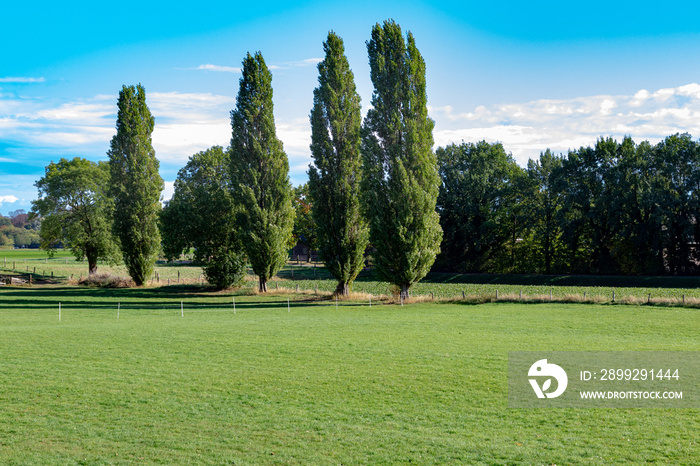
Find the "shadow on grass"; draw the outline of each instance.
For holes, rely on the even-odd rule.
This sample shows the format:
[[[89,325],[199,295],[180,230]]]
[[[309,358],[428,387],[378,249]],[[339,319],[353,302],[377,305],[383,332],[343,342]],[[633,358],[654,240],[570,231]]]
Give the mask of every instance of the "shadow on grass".
[[[89,309],[116,310],[118,305],[122,310],[180,310],[181,301],[185,301],[185,309],[190,310],[223,309],[233,309],[232,296],[239,296],[239,289],[216,292],[211,288],[193,285],[178,285],[155,288],[124,288],[114,289],[110,288],[63,286],[20,288],[14,287],[0,292],[0,307],[5,309],[24,310],[49,310],[56,309],[60,301],[62,309]],[[321,304],[328,304],[328,300],[321,297],[312,297],[290,301],[277,297],[270,297],[270,299],[250,301],[236,301],[236,309],[283,309],[306,306],[316,303]],[[248,296],[246,288],[243,296]]]
[[[687,289],[700,288],[700,277],[694,276],[604,276],[582,275],[540,275],[496,274],[463,274],[431,272],[420,282],[424,283],[449,284],[509,285],[536,286],[600,287],[651,288],[683,288]],[[376,281],[378,279],[369,271],[363,271],[356,280],[362,282]]]

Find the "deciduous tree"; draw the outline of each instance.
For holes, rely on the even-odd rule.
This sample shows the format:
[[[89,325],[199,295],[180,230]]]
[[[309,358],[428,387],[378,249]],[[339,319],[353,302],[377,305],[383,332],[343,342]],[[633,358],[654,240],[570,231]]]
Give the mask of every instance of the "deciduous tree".
[[[453,144],[437,150],[441,183],[438,204],[445,240],[439,260],[442,267],[462,272],[495,272],[499,264],[509,257],[507,245],[512,236],[510,217],[513,210],[515,179],[520,169],[500,143],[492,144],[482,141],[475,144],[465,143],[458,145]]]
[[[113,263],[118,260],[119,251],[113,239],[111,217],[113,204],[107,193],[109,178],[109,165],[105,162],[96,163],[82,158],[75,158],[71,160],[62,159],[57,163],[50,163],[45,169],[45,175],[34,184],[38,189],[38,199],[32,202],[32,216],[44,217],[41,226],[41,247],[52,253],[57,244],[61,243],[70,249],[77,260],[87,259],[89,276],[97,272],[97,260],[105,260]]]
[[[314,91],[314,105],[311,113],[312,139],[311,149],[313,162],[309,169],[309,190],[312,200],[312,212],[317,231],[320,252],[327,268],[338,281],[336,293],[347,296],[350,291],[350,285],[364,267],[364,254],[369,238],[369,229],[361,213],[360,198],[360,184],[362,160],[360,150],[361,107],[352,72],[345,54],[343,40],[332,31],[324,44],[325,58],[318,66],[319,73],[318,86]]]
[[[428,117],[425,75],[425,63],[410,32],[405,40],[398,24],[390,20],[381,25],[376,24],[367,45],[374,92],[362,129],[362,152],[364,161],[363,184],[366,216],[370,225],[371,241],[375,248],[376,273],[383,279],[399,287],[403,296],[407,297],[411,286],[427,274],[439,250],[442,234],[438,215],[435,210],[439,187],[439,180],[436,157],[432,150],[434,122]]]
[[[295,243],[299,242],[303,244],[311,250],[317,249],[317,227],[312,214],[312,200],[310,196],[309,183],[305,183],[294,188],[292,201],[295,212],[295,216],[293,234]]]
[[[254,56],[247,54],[244,60],[236,107],[231,113],[232,132],[231,147],[231,171],[234,200],[240,207],[241,238],[254,271],[259,278],[259,291],[267,292],[267,281],[278,272],[288,259],[288,250],[291,246],[294,220],[294,210],[292,206],[292,190],[288,175],[289,163],[281,141],[277,138],[274,119],[271,81],[272,76],[261,54],[257,52]]]
[[[161,213],[161,229],[163,236],[163,249],[168,259],[178,258],[184,249],[194,248],[195,261],[203,265],[204,272],[209,282],[218,289],[228,288],[240,282],[245,275],[246,261],[242,246],[237,234],[236,209],[230,187],[229,154],[219,145],[191,156],[185,167],[180,170],[174,186],[174,194]]]
[[[127,270],[137,286],[142,286],[151,274],[160,249],[160,235],[158,227],[158,219],[161,208],[160,197],[164,184],[158,172],[159,164],[152,146],[151,135],[154,128],[154,120],[146,104],[146,94],[142,85],[135,86],[123,86],[118,99],[117,133],[112,139],[108,153],[111,178],[110,193],[114,200],[114,231],[119,240]]]
[[[563,204],[565,180],[562,179],[562,163],[563,157],[555,155],[548,149],[540,154],[539,161],[529,160],[527,167],[527,181],[528,191],[525,195],[525,209],[529,220],[528,224],[533,233],[534,259],[530,272],[550,274],[554,271],[560,272],[564,270],[564,266],[560,261],[561,239],[561,231],[560,212]]]

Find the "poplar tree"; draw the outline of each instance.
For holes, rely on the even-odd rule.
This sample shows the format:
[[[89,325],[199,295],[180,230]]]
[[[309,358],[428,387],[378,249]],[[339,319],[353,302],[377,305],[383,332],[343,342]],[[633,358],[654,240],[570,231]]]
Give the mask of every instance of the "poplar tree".
[[[159,213],[161,209],[160,197],[164,184],[158,172],[159,164],[152,146],[151,136],[154,126],[154,120],[146,104],[145,90],[141,84],[137,86],[123,86],[118,99],[117,133],[112,139],[108,153],[111,179],[110,193],[114,201],[114,232],[119,240],[125,264],[130,275],[137,286],[142,286],[151,274],[160,249],[160,236],[158,226]]]
[[[318,243],[322,258],[328,270],[339,281],[335,293],[348,296],[350,285],[364,267],[364,253],[368,243],[369,229],[360,212],[360,185],[362,161],[360,151],[361,107],[352,72],[345,54],[342,39],[331,31],[324,45],[325,59],[319,63],[319,85],[314,91],[314,105],[311,113],[312,139],[311,150],[314,163],[309,169],[309,188],[312,201],[312,214],[317,227]]]
[[[442,234],[438,215],[435,210],[439,187],[439,180],[436,156],[432,150],[434,121],[428,118],[425,75],[425,63],[416,46],[413,35],[409,32],[405,42],[400,26],[390,19],[382,25],[376,24],[372,30],[371,40],[367,42],[371,74],[374,90],[371,105],[365,118],[362,130],[362,152],[364,163],[363,190],[366,214],[370,225],[370,236],[375,252],[376,271],[379,277],[399,287],[402,297],[409,297],[409,288],[427,274],[439,250]]]
[[[273,113],[271,75],[261,54],[257,52],[253,57],[249,52],[243,61],[242,75],[235,109],[231,113],[232,132],[231,149],[231,167],[233,198],[242,210],[239,216],[241,239],[255,274],[259,276],[259,292],[267,292],[267,281],[281,269],[288,259],[288,249],[291,245],[294,216],[292,201],[292,190],[288,175],[289,163],[281,141],[277,138]]]

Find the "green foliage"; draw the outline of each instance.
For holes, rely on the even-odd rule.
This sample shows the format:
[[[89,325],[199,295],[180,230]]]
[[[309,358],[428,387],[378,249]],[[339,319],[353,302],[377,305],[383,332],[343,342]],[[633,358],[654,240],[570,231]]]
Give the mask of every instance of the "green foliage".
[[[38,231],[41,225],[41,218],[35,218],[30,219],[28,214],[23,209],[9,212],[9,217],[4,217],[0,215],[0,249],[11,249],[15,247],[24,248],[39,248],[41,241]]]
[[[366,215],[370,225],[371,241],[376,250],[374,255],[376,271],[381,278],[400,287],[404,295],[408,295],[409,287],[424,277],[432,265],[439,250],[442,232],[435,207],[439,188],[439,180],[436,157],[432,150],[434,122],[428,117],[425,83],[425,64],[415,44],[414,36],[409,32],[405,42],[399,26],[391,20],[382,25],[376,24],[372,31],[371,40],[367,43],[372,81],[375,89],[362,130],[362,151],[364,166],[362,185]]]
[[[529,258],[529,267],[523,270],[529,272],[550,274],[554,272],[560,272],[565,269],[561,260],[562,242],[561,234],[562,230],[560,215],[564,197],[563,188],[566,181],[562,177],[562,165],[563,157],[554,155],[549,149],[542,153],[537,161],[529,160],[526,171],[527,177],[527,184],[523,202],[527,223],[527,227],[531,229],[531,235],[526,247],[532,251]]]
[[[231,149],[231,181],[234,200],[241,208],[239,219],[241,227],[241,239],[255,273],[259,278],[260,291],[267,291],[267,283],[288,260],[288,250],[293,243],[294,210],[292,204],[292,190],[288,175],[289,163],[281,142],[276,135],[273,109],[271,75],[261,54],[257,52],[253,57],[248,53],[244,60],[236,108],[231,113],[232,132]]]
[[[700,174],[700,147],[686,134],[669,136],[654,147],[645,142],[636,147],[631,138],[626,138],[620,143],[609,138],[599,140],[595,146],[572,151],[563,162],[563,177],[566,181],[561,189],[566,192],[562,211],[562,236],[568,261],[568,271],[576,273],[617,274],[691,274],[698,270],[698,251],[694,245],[700,237],[696,213],[700,207],[698,189]]]
[[[506,153],[501,143],[492,144],[482,141],[476,144],[451,145],[437,150],[439,170],[442,181],[438,204],[444,236],[443,250],[438,260],[441,267],[462,272],[481,272],[492,271],[511,258],[512,245],[507,244],[520,232],[511,220],[516,203],[515,196],[516,180],[523,173],[510,154]]]
[[[696,274],[700,269],[700,223],[696,217],[700,207],[700,145],[686,134],[670,136],[654,146],[645,141],[637,146],[629,136],[619,142],[610,138],[600,139],[594,147],[583,147],[564,156],[555,156],[548,150],[541,154],[539,160],[530,162],[524,172],[508,157],[500,146],[485,143],[454,145],[438,149],[442,182],[439,207],[445,235],[444,254],[439,257],[439,266],[447,270],[495,273],[546,273],[657,275],[662,274],[683,275]]]
[[[41,248],[52,253],[58,243],[70,248],[77,261],[87,257],[89,274],[94,274],[97,270],[97,260],[104,260],[114,263],[118,260],[119,251],[113,239],[111,230],[112,226],[111,219],[113,204],[107,193],[109,181],[109,165],[104,162],[95,163],[78,157],[71,160],[62,159],[57,163],[50,163],[45,169],[45,175],[34,184],[38,189],[38,199],[33,202],[33,216],[44,217],[41,226]]]
[[[656,213],[656,218],[661,218],[661,228],[660,235],[666,254],[665,261],[667,269],[672,274],[683,275],[699,273],[700,250],[697,246],[700,241],[700,222],[697,215],[700,210],[700,144],[692,140],[689,134],[677,134],[668,137],[659,143],[652,152],[653,156],[655,176],[652,194],[656,203],[662,210]]]
[[[108,152],[111,177],[110,193],[114,200],[114,232],[119,239],[124,260],[130,275],[138,287],[142,285],[149,279],[160,250],[160,234],[158,228],[158,217],[161,209],[160,197],[164,184],[158,172],[159,166],[151,141],[151,136],[154,126],[154,120],[146,104],[146,94],[142,85],[135,86],[123,86],[118,98],[118,114],[116,126],[117,133],[113,138]]]
[[[237,237],[236,212],[230,187],[229,156],[219,145],[191,156],[186,166],[179,171],[173,197],[166,205],[161,214],[161,230],[163,238],[163,249],[166,256],[170,260],[178,258],[184,249],[194,248],[196,261],[202,264],[207,280],[218,289],[228,288],[241,282],[245,275],[246,263],[241,244]]]
[[[310,196],[309,183],[306,183],[297,187],[293,188],[293,195],[292,202],[295,212],[293,235],[295,242],[300,242],[312,250],[317,249],[317,226],[312,215],[312,200]]]
[[[569,181],[564,208],[569,217],[565,231],[572,260],[573,272],[613,274],[619,271],[613,258],[612,249],[612,241],[615,234],[615,219],[617,212],[614,203],[616,199],[614,195],[615,178],[616,174],[614,169],[617,158],[618,143],[611,138],[599,140],[594,148],[583,148],[566,159],[563,165],[565,175]]]
[[[9,249],[14,248],[14,238],[10,233],[9,229],[12,228],[5,225],[0,224],[0,249]]]
[[[10,224],[9,226],[0,225],[0,248],[7,249],[11,249],[15,247],[24,248],[39,248],[41,243],[41,236],[35,231],[30,229],[14,227]]]
[[[311,113],[312,139],[311,147],[313,164],[309,169],[309,189],[312,199],[313,219],[317,227],[319,247],[322,258],[333,276],[338,280],[337,292],[345,295],[349,294],[349,286],[364,266],[364,254],[369,238],[369,229],[360,209],[360,186],[362,161],[360,150],[361,107],[352,72],[344,52],[344,46],[341,38],[332,32],[324,44],[325,58],[318,66],[319,74],[319,85],[314,91],[314,105]]]

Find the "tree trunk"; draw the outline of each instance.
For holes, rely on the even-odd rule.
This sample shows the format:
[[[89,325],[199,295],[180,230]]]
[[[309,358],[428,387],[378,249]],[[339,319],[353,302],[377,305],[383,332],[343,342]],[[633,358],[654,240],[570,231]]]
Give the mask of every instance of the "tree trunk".
[[[402,284],[401,286],[400,297],[404,300],[406,300],[410,298],[409,287],[411,286],[407,284]]]
[[[259,276],[259,292],[264,293],[265,293],[268,291],[267,284],[267,279],[261,276]]]
[[[348,297],[350,293],[349,288],[349,283],[341,281],[339,281],[336,289],[334,293],[336,295],[341,296]]]
[[[89,271],[89,273],[88,271],[89,276],[94,275],[97,271],[97,255],[91,252],[92,251],[87,251],[86,254],[88,263]]]

